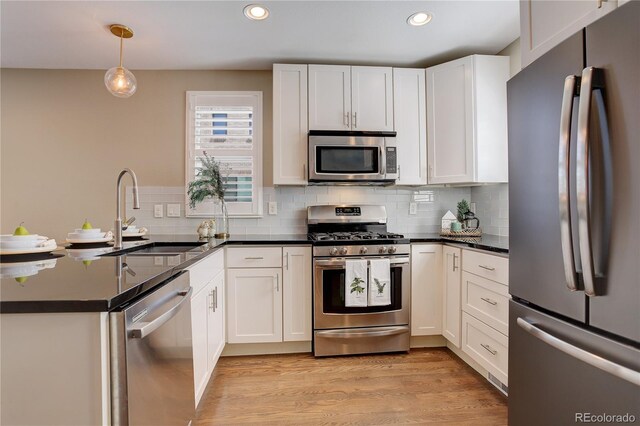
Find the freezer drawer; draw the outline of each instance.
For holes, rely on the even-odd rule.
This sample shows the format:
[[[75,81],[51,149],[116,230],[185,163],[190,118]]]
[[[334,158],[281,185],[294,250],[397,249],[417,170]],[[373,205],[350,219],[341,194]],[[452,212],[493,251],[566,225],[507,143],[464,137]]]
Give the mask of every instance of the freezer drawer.
[[[574,425],[589,413],[593,415],[634,416],[637,422],[640,418],[640,386],[631,382],[640,370],[640,350],[603,337],[512,301],[510,306],[509,367],[509,424],[521,426],[534,425]],[[605,371],[560,350],[548,343],[549,335],[566,348],[574,348],[594,354],[591,360],[600,365],[607,363],[623,367],[614,373]],[[615,375],[621,372],[631,373],[622,379]],[[528,324],[533,325],[533,334],[526,330]]]

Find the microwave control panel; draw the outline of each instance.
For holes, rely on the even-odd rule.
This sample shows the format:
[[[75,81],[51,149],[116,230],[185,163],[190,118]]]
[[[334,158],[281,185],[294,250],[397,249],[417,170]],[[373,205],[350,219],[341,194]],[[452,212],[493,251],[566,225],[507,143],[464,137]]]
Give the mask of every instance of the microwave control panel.
[[[335,211],[336,216],[361,216],[361,208],[359,207],[337,207],[336,206]]]
[[[386,174],[397,174],[397,154],[396,147],[386,147]]]

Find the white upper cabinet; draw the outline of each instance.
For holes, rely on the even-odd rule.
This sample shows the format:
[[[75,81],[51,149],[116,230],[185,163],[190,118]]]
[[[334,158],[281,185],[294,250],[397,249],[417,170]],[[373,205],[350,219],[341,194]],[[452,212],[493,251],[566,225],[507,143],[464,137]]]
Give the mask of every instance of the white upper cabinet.
[[[351,126],[351,66],[309,65],[308,69],[309,75],[309,129],[316,130],[350,130]]]
[[[352,90],[351,99],[352,116],[351,125],[352,130],[375,131],[393,131],[393,72],[391,67],[361,67],[353,66],[351,70],[351,86]]]
[[[427,110],[428,184],[437,184],[495,183],[508,181],[507,156],[507,110],[506,83],[509,78],[509,58],[504,56],[473,55],[426,69]]]
[[[523,68],[567,38],[616,8],[619,3],[614,0],[553,1],[527,0],[520,0],[521,53],[521,60]]]
[[[370,131],[393,131],[393,87],[392,67],[362,67],[319,65],[309,65],[308,69],[309,77],[309,130],[347,130]]]
[[[308,132],[307,87],[307,65],[274,64],[273,69],[273,138],[274,154],[273,165],[274,169],[273,178],[273,185],[307,185],[307,136]]]
[[[399,176],[396,185],[427,185],[427,142],[425,86],[425,69],[405,69],[393,68],[393,103],[394,123],[397,134],[396,138],[398,149],[398,172]]]

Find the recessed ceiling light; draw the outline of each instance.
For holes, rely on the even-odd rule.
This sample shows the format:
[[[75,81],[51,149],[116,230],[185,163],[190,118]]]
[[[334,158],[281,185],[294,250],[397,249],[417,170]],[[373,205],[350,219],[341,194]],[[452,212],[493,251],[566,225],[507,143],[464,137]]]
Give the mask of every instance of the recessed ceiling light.
[[[262,20],[266,19],[269,15],[269,11],[266,7],[254,4],[244,7],[244,15],[248,18],[254,20]]]
[[[417,12],[413,14],[407,19],[407,23],[413,26],[419,26],[424,25],[430,22],[432,18],[432,15],[426,12]]]

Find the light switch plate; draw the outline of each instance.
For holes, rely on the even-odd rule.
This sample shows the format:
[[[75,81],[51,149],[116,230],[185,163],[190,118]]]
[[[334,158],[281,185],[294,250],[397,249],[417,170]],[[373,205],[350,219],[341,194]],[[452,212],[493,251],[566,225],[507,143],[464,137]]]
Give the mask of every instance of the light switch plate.
[[[154,217],[157,218],[161,218],[164,216],[164,212],[163,205],[161,204],[155,204],[154,207]]]
[[[167,204],[167,217],[180,217],[180,204]]]
[[[412,203],[409,204],[409,214],[412,215],[416,215],[417,213],[417,203],[412,202]]]
[[[269,202],[268,205],[268,214],[271,215],[277,215],[277,202]]]

